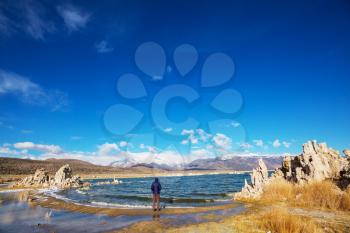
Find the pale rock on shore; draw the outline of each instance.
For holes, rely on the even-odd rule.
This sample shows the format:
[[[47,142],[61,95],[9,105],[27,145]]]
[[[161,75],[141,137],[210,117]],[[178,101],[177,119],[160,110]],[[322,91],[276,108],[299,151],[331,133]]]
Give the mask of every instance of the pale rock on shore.
[[[264,185],[268,182],[269,178],[268,177],[268,171],[266,166],[262,159],[258,159],[258,167],[252,171],[251,180],[251,184],[247,184],[247,180],[245,180],[245,184],[241,192],[235,194],[235,199],[250,198],[257,198],[262,194]]]
[[[12,185],[12,187],[23,187],[48,188],[50,187],[63,188],[63,189],[76,187],[89,186],[89,183],[83,183],[78,176],[73,176],[72,170],[68,164],[66,164],[59,169],[56,173],[54,177],[50,177],[47,171],[43,168],[37,169],[34,175],[31,175],[22,179],[22,180]]]
[[[315,141],[309,141],[303,145],[303,153],[294,157],[287,156],[283,159],[282,166],[275,171],[269,179],[267,176],[267,171],[265,172],[266,167],[263,161],[259,160],[258,168],[253,170],[251,177],[252,180],[250,185],[246,182],[241,192],[236,193],[234,197],[236,199],[242,199],[249,198],[258,199],[263,192],[263,187],[274,179],[283,179],[295,183],[303,184],[312,181],[322,181],[328,179],[330,179],[338,181],[338,185],[345,189],[350,183],[350,150],[345,149],[344,152],[345,157],[341,157],[339,152],[331,148],[328,148],[325,143],[318,143]]]
[[[321,181],[327,179],[336,179],[340,178],[340,173],[347,164],[347,160],[341,157],[338,151],[332,149],[327,147],[326,143],[321,143],[317,144],[316,141],[309,141],[303,145],[303,153],[293,158],[291,157],[285,157],[283,161],[282,167],[278,169],[285,179],[292,182],[301,183],[311,181]]]

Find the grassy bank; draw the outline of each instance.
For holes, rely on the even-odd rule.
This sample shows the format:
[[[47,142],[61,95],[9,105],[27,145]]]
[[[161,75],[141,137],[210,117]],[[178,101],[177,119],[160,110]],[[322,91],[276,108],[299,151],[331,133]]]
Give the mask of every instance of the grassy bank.
[[[267,185],[264,190],[261,201],[276,203],[274,202],[283,202],[287,203],[292,206],[307,208],[335,210],[350,211],[350,188],[343,190],[339,189],[332,181],[313,182],[303,185],[293,184],[284,180],[275,180],[275,181]]]

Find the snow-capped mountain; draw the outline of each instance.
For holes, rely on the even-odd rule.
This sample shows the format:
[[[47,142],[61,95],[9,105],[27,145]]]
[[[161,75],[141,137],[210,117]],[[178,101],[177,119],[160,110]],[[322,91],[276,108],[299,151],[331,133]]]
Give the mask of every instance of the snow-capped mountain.
[[[241,156],[233,154],[212,158],[199,158],[182,156],[178,153],[170,152],[156,154],[146,153],[134,153],[126,152],[120,155],[118,159],[110,164],[110,165],[115,167],[128,168],[140,166],[165,170],[223,170],[227,169],[240,170],[250,170],[256,167],[259,158],[263,158],[269,170],[270,169],[274,169],[281,166],[282,156],[270,155],[272,156],[259,156],[252,154]]]

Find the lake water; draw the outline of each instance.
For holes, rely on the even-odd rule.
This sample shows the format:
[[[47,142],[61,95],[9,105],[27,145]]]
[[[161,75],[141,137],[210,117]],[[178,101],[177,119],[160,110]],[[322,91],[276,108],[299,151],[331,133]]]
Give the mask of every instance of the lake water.
[[[182,207],[205,206],[223,204],[229,202],[232,198],[232,193],[240,191],[244,184],[244,179],[250,180],[249,174],[220,174],[216,175],[185,176],[179,177],[159,177],[162,186],[161,199],[162,207],[169,207],[171,208]],[[99,185],[96,183],[110,180],[89,180],[93,184],[88,190],[82,189],[72,189],[55,193],[56,197],[78,203],[92,205],[98,205],[131,208],[146,207],[150,207],[152,199],[150,188],[153,178],[125,178],[121,179],[122,183],[114,185],[108,184]]]

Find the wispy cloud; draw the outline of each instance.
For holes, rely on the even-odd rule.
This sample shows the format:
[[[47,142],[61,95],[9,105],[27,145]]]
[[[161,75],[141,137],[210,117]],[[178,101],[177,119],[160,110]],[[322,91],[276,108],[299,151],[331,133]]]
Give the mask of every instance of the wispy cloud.
[[[33,38],[40,40],[44,40],[46,35],[55,32],[56,28],[53,21],[52,21],[47,17],[47,13],[45,7],[38,1],[21,1],[19,2],[9,1],[0,5],[0,34],[7,36],[17,33],[24,32]]]
[[[99,146],[98,147],[98,154],[100,155],[104,155],[102,156],[108,155],[112,153],[119,152],[120,150],[119,146],[117,144],[113,143],[105,143]]]
[[[84,137],[78,136],[72,136],[71,135],[70,140],[77,141],[82,139]]]
[[[63,159],[77,159],[87,161],[95,164],[108,165],[112,163],[118,165],[133,165],[139,163],[148,163],[167,164],[165,165],[180,167],[196,159],[214,158],[216,157],[223,160],[233,158],[236,156],[259,156],[257,157],[283,156],[280,154],[266,154],[246,152],[238,152],[228,151],[220,154],[210,153],[205,149],[194,149],[186,154],[182,154],[175,150],[168,149],[166,150],[161,150],[153,146],[143,144],[139,146],[147,150],[141,152],[123,151],[120,150],[120,143],[105,143],[97,146],[96,151],[89,152],[75,151],[65,151],[60,146],[56,145],[37,144],[32,142],[19,142],[14,144],[6,144],[0,145],[0,156],[36,159],[46,159],[50,158]],[[214,135],[213,140],[217,141],[217,146],[224,148],[228,148],[231,142],[225,135]],[[31,152],[36,152],[35,155]]]
[[[120,141],[119,144],[120,147],[126,147],[130,144],[128,142],[124,141]]]
[[[207,133],[206,131],[200,128],[196,129],[186,129],[182,130],[181,135],[188,137],[182,141],[181,144],[185,145],[190,143],[192,144],[205,143],[211,138],[213,137],[212,134]]]
[[[30,142],[18,142],[20,143],[16,143],[13,145],[16,149],[27,150],[32,150],[46,152],[46,153],[59,154],[63,152],[62,148],[58,146],[54,145],[34,144],[36,143]]]
[[[38,106],[45,106],[49,107],[53,111],[57,111],[66,109],[69,105],[68,96],[67,94],[59,90],[48,90],[33,82],[28,78],[14,73],[5,71],[0,69],[0,95],[12,95],[17,97],[21,101],[28,104]]]
[[[89,21],[91,17],[91,14],[80,9],[74,6],[68,5],[57,6],[57,10],[59,14],[63,19],[66,26],[69,31],[77,31],[85,27],[86,25]]]
[[[110,46],[108,42],[105,40],[103,40],[95,44],[95,48],[98,53],[108,53],[113,51],[114,49],[114,48]]]
[[[275,139],[277,140],[274,140],[272,144],[274,146],[272,147],[278,148],[282,145],[281,144],[279,140],[280,139]]]
[[[5,123],[6,122],[0,121],[0,128],[4,128],[9,130],[13,130],[15,127],[13,125]]]
[[[24,24],[24,27],[28,34],[32,36],[34,38],[43,40],[46,34],[50,33],[55,31],[55,27],[53,23],[44,16],[45,10],[39,3],[35,4],[31,3],[27,3],[29,4],[26,4],[25,9],[26,14],[27,24]]]
[[[165,132],[169,132],[173,131],[173,128],[166,128],[162,130]]]
[[[245,150],[249,150],[249,149],[253,148],[253,145],[249,144],[251,143],[245,142],[244,143],[240,143],[239,147],[240,145],[240,149],[241,148]]]
[[[283,144],[285,148],[290,148],[291,144],[290,142],[283,141],[282,144]]]
[[[224,150],[222,151],[227,151],[231,149],[232,147],[232,139],[225,135],[220,133],[218,133],[214,135],[213,138],[214,145],[219,149]]]
[[[231,125],[235,128],[239,128],[237,127],[241,126],[241,124],[237,122],[232,122]]]
[[[264,141],[260,139],[256,139],[258,140],[253,140],[254,144],[258,147],[264,147]]]

